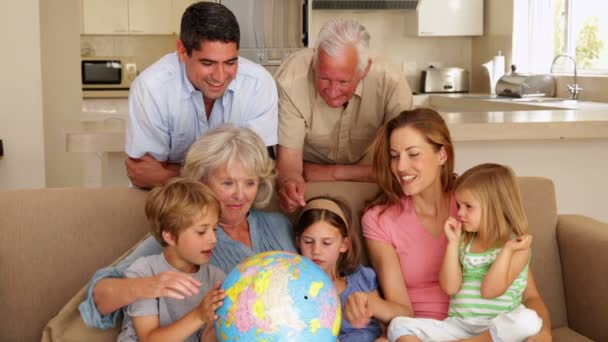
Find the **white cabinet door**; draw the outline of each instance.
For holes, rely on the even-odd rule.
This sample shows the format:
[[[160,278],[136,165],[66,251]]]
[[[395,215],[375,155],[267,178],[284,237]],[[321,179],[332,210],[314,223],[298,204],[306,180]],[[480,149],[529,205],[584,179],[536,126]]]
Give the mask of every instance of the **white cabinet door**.
[[[172,0],[172,23],[173,33],[179,36],[181,22],[181,18],[185,10],[188,6],[197,0]]]
[[[425,0],[419,2],[417,10],[407,11],[405,20],[406,24],[406,33],[419,36],[470,36],[483,35],[483,0]]]
[[[128,12],[129,14],[129,32],[137,34],[171,34],[173,31],[171,16],[172,5],[171,0],[128,0],[129,6]]]
[[[172,25],[172,32],[179,36],[180,29],[181,23],[181,18],[183,14],[187,7],[193,3],[200,2],[197,0],[172,0],[171,20],[172,20],[171,27]],[[215,0],[205,0],[205,2],[218,2]]]
[[[129,24],[128,9],[128,0],[83,0],[82,6],[83,8],[83,34],[123,34],[128,33]]]

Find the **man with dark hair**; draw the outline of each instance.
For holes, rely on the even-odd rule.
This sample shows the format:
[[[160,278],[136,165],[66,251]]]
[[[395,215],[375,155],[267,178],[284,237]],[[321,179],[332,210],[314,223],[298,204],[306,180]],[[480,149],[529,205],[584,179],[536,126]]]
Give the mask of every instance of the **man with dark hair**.
[[[199,2],[188,7],[182,16],[180,37],[176,44],[178,50],[165,56],[142,72],[133,83],[129,96],[129,116],[126,135],[127,173],[133,185],[144,188],[149,188],[161,185],[178,174],[190,145],[207,130],[227,122],[253,129],[264,141],[268,147],[277,144],[277,94],[275,82],[270,74],[261,66],[238,56],[240,36],[239,25],[233,13],[223,5],[209,2]]]

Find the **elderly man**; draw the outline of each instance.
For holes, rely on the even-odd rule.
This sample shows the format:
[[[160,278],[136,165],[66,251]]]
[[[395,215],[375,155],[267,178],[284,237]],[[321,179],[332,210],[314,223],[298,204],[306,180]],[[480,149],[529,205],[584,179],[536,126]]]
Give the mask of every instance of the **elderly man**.
[[[146,188],[157,186],[178,175],[188,149],[195,140],[206,131],[227,122],[251,128],[262,137],[267,146],[274,146],[277,142],[277,94],[275,82],[270,74],[261,66],[238,56],[240,36],[239,25],[233,13],[223,5],[209,2],[198,2],[188,7],[182,16],[180,38],[177,42],[177,52],[168,54],[146,69],[134,82],[129,97],[129,114],[126,137],[126,152],[129,157],[126,161],[127,174],[133,185]]]
[[[284,211],[291,212],[300,206],[304,206],[305,182],[316,181],[373,181],[370,158],[367,151],[377,131],[384,123],[412,106],[412,95],[404,76],[397,70],[368,56],[370,35],[364,26],[353,20],[336,19],[325,23],[318,36],[315,48],[298,51],[287,58],[275,74],[279,96],[279,142],[277,158],[279,195],[280,205]]]

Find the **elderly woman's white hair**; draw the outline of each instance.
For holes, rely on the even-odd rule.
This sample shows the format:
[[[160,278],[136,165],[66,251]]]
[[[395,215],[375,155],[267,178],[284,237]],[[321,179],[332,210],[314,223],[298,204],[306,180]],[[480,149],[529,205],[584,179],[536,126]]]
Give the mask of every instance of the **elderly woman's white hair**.
[[[246,171],[259,177],[259,188],[253,206],[257,208],[265,206],[271,199],[274,188],[274,180],[276,173],[273,160],[269,157],[267,149],[263,141],[255,132],[248,128],[238,128],[229,124],[225,124],[210,130],[199,138],[190,148],[187,154],[184,166],[181,172],[182,176],[188,178],[205,182],[213,170],[225,165],[229,169],[233,163],[239,162]]]
[[[356,48],[358,60],[358,68],[359,72],[363,72],[368,64],[369,57],[368,48],[369,50],[370,35],[366,28],[355,20],[351,19],[334,18],[329,20],[322,26],[315,43],[315,47],[313,59],[316,66],[318,58],[319,49],[321,49],[330,56],[334,57],[341,53],[344,48],[352,46]]]

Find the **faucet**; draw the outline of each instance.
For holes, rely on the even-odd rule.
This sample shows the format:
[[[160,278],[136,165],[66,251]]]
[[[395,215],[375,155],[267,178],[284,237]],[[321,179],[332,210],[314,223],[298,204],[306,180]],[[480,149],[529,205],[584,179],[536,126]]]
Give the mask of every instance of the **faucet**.
[[[570,94],[570,99],[573,100],[577,100],[579,94],[583,89],[584,88],[580,87],[577,81],[577,74],[576,59],[571,56],[567,54],[557,54],[553,60],[552,65],[551,63],[550,73],[553,73],[553,67],[555,63],[560,57],[564,57],[568,58],[573,61],[574,67],[574,84],[569,84],[567,85],[568,91]]]

